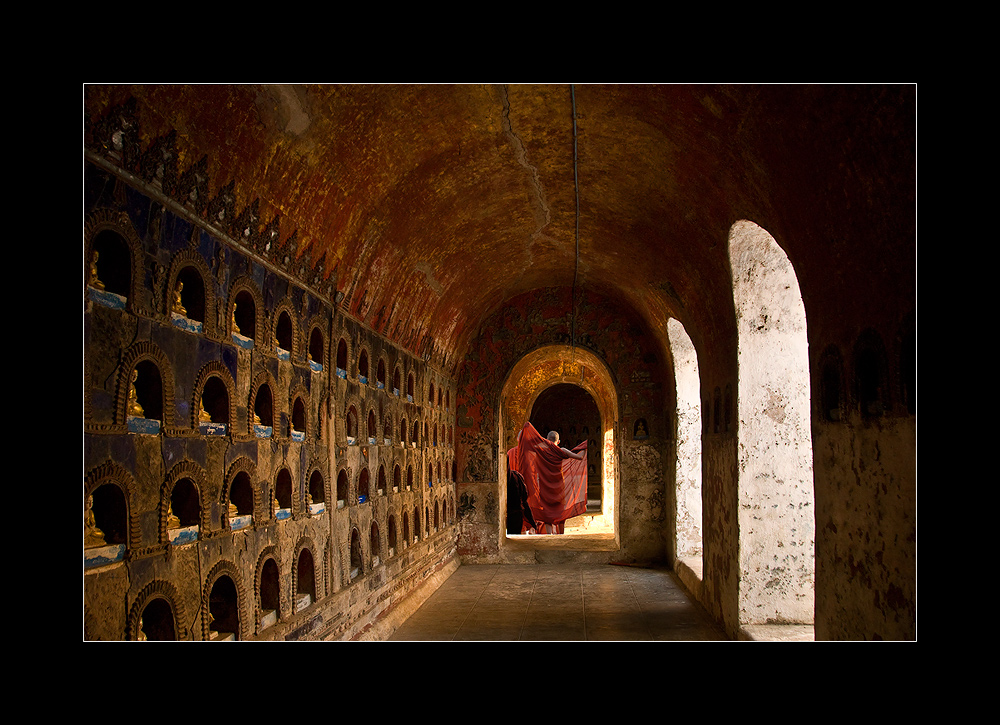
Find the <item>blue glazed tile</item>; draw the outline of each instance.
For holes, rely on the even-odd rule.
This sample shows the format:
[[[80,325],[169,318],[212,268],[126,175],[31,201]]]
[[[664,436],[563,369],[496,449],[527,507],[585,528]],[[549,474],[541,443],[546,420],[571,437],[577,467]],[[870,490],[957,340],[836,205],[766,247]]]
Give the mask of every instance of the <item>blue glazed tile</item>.
[[[89,568],[101,566],[121,561],[123,558],[125,548],[124,544],[119,544],[95,548],[85,549],[85,567]]]
[[[177,327],[194,333],[202,333],[203,325],[201,322],[189,319],[176,313],[171,313],[172,324]]]
[[[234,343],[242,348],[250,350],[254,348],[254,340],[237,333],[233,333],[231,336]]]
[[[200,432],[204,435],[219,436],[226,436],[226,424],[222,423],[206,422],[201,422],[199,425]]]
[[[106,291],[96,289],[92,287],[88,287],[88,297],[93,301],[103,306],[115,309],[126,309],[127,298],[118,294]]]
[[[133,433],[153,435],[159,435],[161,422],[160,420],[141,418],[129,416],[127,420],[127,424],[129,432]]]

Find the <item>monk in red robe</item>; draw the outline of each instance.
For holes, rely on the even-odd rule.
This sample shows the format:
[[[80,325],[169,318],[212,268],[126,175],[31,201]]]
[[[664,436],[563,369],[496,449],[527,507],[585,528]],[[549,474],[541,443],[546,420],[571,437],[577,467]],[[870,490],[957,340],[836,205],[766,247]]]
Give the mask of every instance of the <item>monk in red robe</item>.
[[[552,430],[546,439],[541,436],[531,423],[527,422],[518,436],[518,445],[508,451],[508,469],[522,474],[528,494],[528,503],[536,524],[536,533],[563,534],[565,521],[586,511],[587,479],[586,448],[587,440],[582,442],[571,451],[559,446],[559,433]]]

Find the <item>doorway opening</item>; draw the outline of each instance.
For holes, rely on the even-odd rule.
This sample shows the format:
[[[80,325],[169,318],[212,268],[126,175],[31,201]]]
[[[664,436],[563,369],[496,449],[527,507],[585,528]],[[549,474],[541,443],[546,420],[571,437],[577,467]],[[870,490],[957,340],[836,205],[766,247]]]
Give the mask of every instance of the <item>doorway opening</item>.
[[[619,484],[618,447],[615,432],[619,417],[618,395],[612,376],[602,360],[587,350],[567,345],[549,345],[529,353],[514,365],[506,380],[501,397],[498,458],[500,462],[499,499],[501,503],[500,532],[501,549],[506,547],[514,550],[552,548],[575,550],[617,550],[619,546],[618,517]],[[529,420],[543,437],[551,430],[559,431],[562,447],[571,449],[583,440],[588,440],[588,505],[585,513],[567,521],[564,534],[508,535],[506,528],[507,498],[507,452],[517,444],[517,435]]]

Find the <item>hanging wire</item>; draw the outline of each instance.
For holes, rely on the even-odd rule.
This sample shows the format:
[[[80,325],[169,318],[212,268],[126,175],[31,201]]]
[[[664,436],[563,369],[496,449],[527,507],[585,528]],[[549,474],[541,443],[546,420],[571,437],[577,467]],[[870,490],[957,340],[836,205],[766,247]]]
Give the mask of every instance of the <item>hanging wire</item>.
[[[575,213],[576,220],[575,227],[575,261],[574,278],[572,292],[571,347],[575,350],[576,308],[576,293],[579,269],[579,240],[580,218],[579,186],[578,177],[577,123],[575,97],[575,87],[572,83],[570,87],[571,93],[573,124],[573,154],[575,197],[576,208]]]

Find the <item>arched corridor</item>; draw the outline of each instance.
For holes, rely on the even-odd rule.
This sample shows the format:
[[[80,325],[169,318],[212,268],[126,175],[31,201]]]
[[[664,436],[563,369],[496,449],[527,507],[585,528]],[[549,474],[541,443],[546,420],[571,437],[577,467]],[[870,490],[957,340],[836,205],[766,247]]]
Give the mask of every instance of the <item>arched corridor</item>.
[[[611,638],[599,589],[640,607],[621,637],[666,637],[643,597],[647,573],[667,570],[716,629],[735,640],[760,627],[807,626],[817,640],[916,639],[916,88],[904,85],[92,84],[84,86],[83,375],[84,638],[248,641],[385,639],[414,612],[469,576],[480,584],[466,620],[478,618],[499,584],[527,596],[516,638],[545,638],[532,619],[554,581],[583,593],[562,604],[580,639]],[[544,535],[510,518],[507,453],[530,422],[511,468],[531,470],[521,451],[547,451]],[[586,442],[586,457],[569,459],[542,444],[549,429],[570,449]]]

